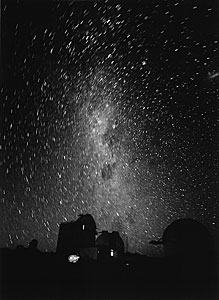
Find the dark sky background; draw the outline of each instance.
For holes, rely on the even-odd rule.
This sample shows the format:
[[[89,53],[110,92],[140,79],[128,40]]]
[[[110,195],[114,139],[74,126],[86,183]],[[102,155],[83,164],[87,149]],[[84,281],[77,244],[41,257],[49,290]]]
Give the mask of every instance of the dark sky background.
[[[160,246],[149,245],[149,240],[160,238],[166,226],[178,218],[191,217],[205,224],[216,238],[218,231],[218,127],[217,123],[219,90],[218,30],[219,26],[216,1],[169,0],[159,1],[114,1],[71,1],[2,1],[2,45],[3,85],[1,89],[2,109],[1,154],[0,247],[14,247],[19,244],[27,245],[33,238],[38,238],[40,250],[55,251],[59,223],[66,221],[76,220],[80,213],[91,213],[96,221],[98,230],[117,230],[128,244],[129,251],[153,255],[160,252]]]

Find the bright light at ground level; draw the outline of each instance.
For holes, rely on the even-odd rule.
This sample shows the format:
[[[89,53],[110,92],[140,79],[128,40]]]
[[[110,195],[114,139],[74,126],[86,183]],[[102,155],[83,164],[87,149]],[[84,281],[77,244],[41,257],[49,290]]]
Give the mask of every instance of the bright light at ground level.
[[[80,257],[77,255],[71,255],[68,257],[68,261],[72,263],[76,263],[79,259]]]

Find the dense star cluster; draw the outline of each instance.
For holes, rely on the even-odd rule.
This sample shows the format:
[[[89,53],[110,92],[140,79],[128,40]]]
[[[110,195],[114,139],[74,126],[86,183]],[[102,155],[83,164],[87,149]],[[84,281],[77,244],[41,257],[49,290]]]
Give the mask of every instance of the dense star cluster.
[[[35,2],[28,1],[2,2],[2,46],[3,84],[1,96],[3,106],[2,115],[1,150],[3,155],[1,161],[0,236],[0,247],[14,247],[19,244],[27,245],[32,238],[38,239],[40,250],[54,251],[57,243],[58,227],[61,222],[75,220],[80,213],[92,213],[99,230],[119,231],[129,251],[150,254],[160,253],[160,246],[151,246],[148,241],[160,238],[167,225],[178,218],[191,217],[205,224],[216,237],[218,230],[217,212],[219,208],[217,196],[218,172],[217,117],[219,90],[218,27],[216,1],[126,1],[128,2],[92,1]]]

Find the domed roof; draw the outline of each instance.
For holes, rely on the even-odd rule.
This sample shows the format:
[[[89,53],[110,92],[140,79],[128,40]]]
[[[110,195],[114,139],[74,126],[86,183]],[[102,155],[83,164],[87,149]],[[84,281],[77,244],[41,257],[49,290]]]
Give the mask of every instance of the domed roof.
[[[96,242],[96,246],[99,247],[106,247],[114,249],[124,249],[124,245],[123,241],[118,232],[114,231],[112,233],[106,232],[108,231],[103,231],[97,239]]]
[[[181,253],[196,251],[202,252],[208,247],[209,247],[212,241],[211,236],[207,229],[204,225],[193,219],[187,218],[189,219],[179,219],[173,222],[165,229],[163,234],[162,241],[164,248],[167,252],[176,253]]]
[[[96,224],[94,218],[93,219],[92,215],[88,214],[80,214],[78,220],[76,222],[78,223],[76,224],[80,226],[80,227],[84,226],[86,229],[96,231]]]
[[[193,219],[178,219],[170,224],[165,230],[163,234],[163,239],[162,237],[163,243],[165,243],[170,241],[187,242],[196,242],[208,237],[209,235],[208,231],[205,227],[204,225]]]

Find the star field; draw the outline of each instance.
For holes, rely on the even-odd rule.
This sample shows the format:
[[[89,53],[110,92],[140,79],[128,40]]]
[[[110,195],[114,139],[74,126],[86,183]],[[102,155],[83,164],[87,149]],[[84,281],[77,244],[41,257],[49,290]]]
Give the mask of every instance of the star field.
[[[219,91],[218,34],[216,1],[159,1],[98,2],[31,2],[23,1],[2,3],[2,43],[3,85],[1,89],[2,113],[1,151],[2,195],[0,199],[0,247],[13,247],[19,244],[27,245],[32,238],[38,239],[40,250],[55,251],[60,222],[75,220],[81,212],[93,214],[98,230],[118,230],[130,251],[153,255],[161,250],[149,244],[149,240],[161,238],[164,228],[177,218],[192,217],[206,225],[215,237],[218,233],[218,214],[219,205],[217,192],[218,176],[218,135],[217,118]]]

